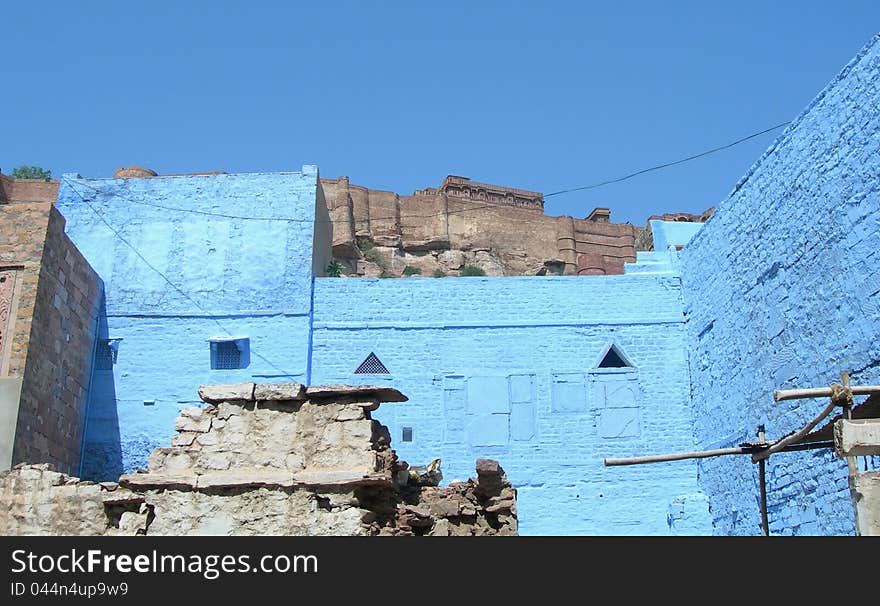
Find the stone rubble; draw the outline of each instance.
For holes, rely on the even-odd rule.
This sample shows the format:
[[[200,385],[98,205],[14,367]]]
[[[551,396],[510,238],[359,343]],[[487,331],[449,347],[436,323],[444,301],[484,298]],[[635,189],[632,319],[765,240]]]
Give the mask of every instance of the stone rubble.
[[[198,393],[208,406],[184,408],[173,425],[177,433],[170,446],[155,449],[148,459],[147,469],[121,476],[117,482],[92,483],[60,473],[48,464],[21,464],[0,475],[0,535],[421,535],[444,536],[473,535],[513,535],[517,534],[516,493],[497,461],[477,460],[477,478],[443,487],[439,458],[424,466],[410,466],[397,458],[388,429],[369,416],[383,402],[405,402],[406,396],[389,387],[332,385],[308,387],[295,383],[266,385],[242,384],[201,386]]]

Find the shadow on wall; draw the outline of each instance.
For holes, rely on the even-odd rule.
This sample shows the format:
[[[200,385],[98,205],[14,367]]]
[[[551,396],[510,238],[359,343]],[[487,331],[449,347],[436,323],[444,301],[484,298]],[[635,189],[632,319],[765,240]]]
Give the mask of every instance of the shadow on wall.
[[[100,312],[89,398],[80,473],[81,478],[93,481],[115,481],[123,471],[121,442],[113,368],[116,358],[118,341],[110,341],[105,304],[102,300]]]

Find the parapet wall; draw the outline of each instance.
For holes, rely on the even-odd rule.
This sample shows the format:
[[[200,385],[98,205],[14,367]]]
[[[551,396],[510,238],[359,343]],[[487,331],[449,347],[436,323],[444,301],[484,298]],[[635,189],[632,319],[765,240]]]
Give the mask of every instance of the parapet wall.
[[[59,181],[47,179],[16,179],[0,174],[0,203],[9,201],[54,203],[58,193]]]
[[[0,534],[165,535],[460,535],[517,534],[515,494],[496,461],[477,461],[477,478],[442,488],[435,486],[442,476],[438,462],[424,470],[400,461],[391,448],[389,430],[370,417],[381,401],[406,401],[406,397],[395,390],[381,387],[332,385],[306,388],[296,383],[266,385],[242,384],[200,387],[200,395],[209,406],[185,408],[175,422],[176,435],[170,446],[154,450],[145,470],[121,476],[118,482],[90,483],[61,474],[45,465],[21,465],[0,476],[0,509],[7,512],[0,520]]]
[[[686,310],[696,440],[700,449],[726,447],[754,439],[757,424],[765,424],[768,438],[774,439],[800,427],[817,414],[826,403],[811,399],[774,403],[774,389],[823,386],[839,381],[839,371],[849,371],[854,385],[880,383],[880,252],[877,245],[880,217],[880,104],[880,37],[875,37],[808,107],[762,157],[681,253],[681,271]],[[768,464],[770,533],[841,535],[855,532],[844,463],[826,451],[773,455]],[[715,534],[760,534],[757,470],[745,457],[721,457],[700,462],[700,482],[711,501]]]

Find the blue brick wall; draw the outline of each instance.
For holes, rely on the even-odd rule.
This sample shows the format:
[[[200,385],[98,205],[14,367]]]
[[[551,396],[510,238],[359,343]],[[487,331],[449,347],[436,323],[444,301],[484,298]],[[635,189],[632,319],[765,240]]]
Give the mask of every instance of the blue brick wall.
[[[666,251],[669,246],[685,246],[701,228],[703,223],[655,220],[651,220],[650,223],[653,239],[654,251]]]
[[[198,384],[254,380],[269,382],[291,379],[307,382],[311,302],[313,245],[323,241],[314,230],[318,180],[317,168],[306,165],[302,172],[290,173],[166,177],[143,179],[85,179],[68,174],[62,181],[57,205],[67,220],[67,233],[104,281],[106,302],[100,337],[118,340],[116,363],[111,370],[96,370],[93,375],[81,474],[89,479],[113,479],[121,472],[145,466],[149,451],[168,442],[178,410],[196,401]],[[250,363],[240,370],[210,370],[210,337],[249,336]],[[249,220],[241,216],[286,218],[279,221]]]
[[[693,460],[658,466],[605,468],[603,458],[693,449],[683,314],[678,279],[665,276],[615,276],[605,277],[412,278],[395,280],[326,278],[316,279],[312,368],[312,382],[389,383],[410,396],[407,403],[383,405],[376,414],[392,431],[393,445],[402,459],[421,465],[438,456],[443,460],[444,482],[473,476],[476,457],[498,458],[519,491],[518,504],[522,534],[697,534],[711,532],[705,498],[699,493]],[[610,344],[615,344],[636,368],[625,370],[596,368]],[[358,375],[353,372],[372,351],[389,370],[390,375]],[[402,442],[403,427],[413,428],[413,442]]]
[[[874,38],[789,127],[743,179],[681,254],[681,270],[686,307],[696,440],[701,448],[726,447],[753,438],[756,425],[765,422],[769,438],[776,438],[803,425],[827,403],[818,399],[773,403],[773,389],[827,385],[838,380],[841,369],[850,372],[855,383],[880,383],[880,181],[880,38]],[[844,464],[826,451],[774,455],[768,464],[770,529],[775,534],[852,534],[854,530]],[[747,457],[724,457],[700,462],[701,484],[710,500],[716,534],[759,534],[757,470]]]

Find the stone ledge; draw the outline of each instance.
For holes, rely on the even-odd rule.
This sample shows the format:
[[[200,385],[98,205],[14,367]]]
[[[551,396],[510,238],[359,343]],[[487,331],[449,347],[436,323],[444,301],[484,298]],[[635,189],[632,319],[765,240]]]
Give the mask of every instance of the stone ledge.
[[[405,402],[409,399],[398,390],[390,387],[370,385],[352,385],[333,384],[325,385],[313,386],[306,388],[306,396],[311,399],[319,399],[349,397],[368,398],[372,398],[380,402]]]
[[[291,470],[278,470],[266,468],[241,468],[225,471],[207,471],[203,473],[141,473],[127,474],[120,477],[119,481],[120,487],[138,489],[163,488],[174,488],[186,490],[199,490],[215,488],[254,487],[262,486],[271,487],[298,488],[354,486],[392,486],[393,482],[390,474],[378,472],[365,472],[361,469],[314,469],[295,472]],[[126,502],[138,499],[135,495],[127,490],[118,494],[110,493],[104,498],[105,502]]]
[[[175,487],[190,488],[196,487],[198,475],[192,473],[179,473],[175,474],[167,473],[133,473],[120,476],[119,481],[120,486],[128,488],[171,488]]]
[[[201,399],[206,402],[212,404],[216,404],[227,401],[254,401],[255,384],[251,382],[247,383],[224,384],[218,385],[201,385],[198,389],[198,393]]]
[[[299,383],[293,382],[288,383],[268,384],[256,384],[254,391],[254,400],[281,401],[287,401],[292,400],[301,401],[306,399],[305,391],[305,386]]]

